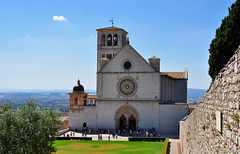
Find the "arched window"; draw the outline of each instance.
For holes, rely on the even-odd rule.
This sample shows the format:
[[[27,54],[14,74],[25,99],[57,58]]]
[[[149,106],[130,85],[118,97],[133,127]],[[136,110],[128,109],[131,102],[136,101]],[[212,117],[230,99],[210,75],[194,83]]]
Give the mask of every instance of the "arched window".
[[[118,38],[116,33],[113,38],[114,43],[112,44],[115,46],[119,45],[118,44]]]
[[[112,46],[112,35],[110,33],[107,38],[107,46]]]
[[[112,58],[112,54],[107,54],[107,58],[110,59]]]
[[[75,102],[74,105],[77,106],[78,106],[78,98],[75,98]]]
[[[92,103],[94,106],[95,104],[95,100],[93,98]]]
[[[103,33],[101,40],[101,46],[105,46],[105,35]]]
[[[91,105],[91,100],[89,98],[88,103],[88,105]]]
[[[85,121],[83,124],[83,127],[87,127],[87,125]]]

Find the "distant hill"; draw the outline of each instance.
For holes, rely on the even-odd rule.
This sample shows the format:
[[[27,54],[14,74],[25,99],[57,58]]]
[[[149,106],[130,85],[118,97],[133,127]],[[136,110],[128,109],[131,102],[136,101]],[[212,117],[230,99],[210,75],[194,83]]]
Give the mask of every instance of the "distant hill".
[[[68,93],[73,91],[69,89],[55,89],[51,90],[41,89],[12,89],[0,88],[0,93]],[[96,92],[95,90],[85,89],[85,92],[92,94],[94,94],[95,96]]]
[[[69,89],[56,89],[52,90],[36,89],[8,89],[0,88],[0,93],[68,93],[73,91]],[[187,93],[188,91],[188,98],[187,96],[188,102],[189,103],[196,103],[201,100],[206,91],[206,89],[198,89],[188,88]],[[96,90],[85,89],[85,93],[86,92],[90,94],[96,95]],[[14,100],[14,97],[11,98]]]
[[[188,92],[187,90],[188,94],[188,98],[192,99],[193,98],[197,98],[201,97],[202,98],[205,93],[207,90],[208,89],[198,89],[188,88]]]
[[[41,108],[56,108],[61,112],[63,116],[67,116],[69,111],[69,97],[68,93],[73,91],[69,89],[44,90],[34,89],[27,90],[25,89],[1,89],[0,87],[0,102],[12,102],[16,108],[17,107],[20,106],[26,103],[27,100],[35,100]],[[196,89],[188,88],[188,94],[187,103],[191,104],[192,105],[198,104],[198,103],[202,98],[204,94],[207,91],[204,89]],[[93,90],[86,89],[85,92],[95,95],[97,91]]]
[[[44,92],[53,93],[68,93],[73,91],[69,89],[56,89],[52,90],[38,89],[10,89],[0,88],[0,93],[46,93]],[[207,89],[198,89],[188,88],[187,93],[188,91],[188,99],[189,99],[200,98],[198,97],[202,98],[205,93]],[[94,90],[86,89],[85,92],[92,94],[96,94],[96,90]]]
[[[190,104],[198,104],[199,100],[200,102],[202,98],[207,90],[208,89],[198,89],[188,88],[188,93],[187,102]]]

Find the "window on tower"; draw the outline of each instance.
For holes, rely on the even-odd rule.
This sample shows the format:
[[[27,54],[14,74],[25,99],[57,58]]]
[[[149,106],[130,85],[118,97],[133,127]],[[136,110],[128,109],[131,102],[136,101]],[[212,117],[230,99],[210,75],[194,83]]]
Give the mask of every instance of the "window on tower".
[[[113,42],[114,46],[116,46],[118,45],[118,39],[117,34],[115,34],[113,39],[114,43]]]
[[[107,38],[107,46],[112,46],[112,35],[110,33]]]
[[[101,46],[105,46],[105,35],[103,33],[101,40]]]
[[[107,58],[110,59],[112,58],[112,54],[107,54]]]
[[[105,54],[102,54],[102,58],[105,58]]]
[[[75,102],[74,105],[77,106],[78,106],[78,98],[75,98]]]

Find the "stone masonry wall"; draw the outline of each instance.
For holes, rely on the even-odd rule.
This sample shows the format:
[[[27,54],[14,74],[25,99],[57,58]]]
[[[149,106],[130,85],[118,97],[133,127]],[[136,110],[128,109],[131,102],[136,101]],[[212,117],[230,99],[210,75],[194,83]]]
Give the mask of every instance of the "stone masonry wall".
[[[212,83],[207,91],[196,109],[186,118],[180,121],[180,139],[181,149],[184,154],[193,153],[240,153],[240,125],[239,121],[240,111],[240,47],[239,47],[224,68],[220,72]]]

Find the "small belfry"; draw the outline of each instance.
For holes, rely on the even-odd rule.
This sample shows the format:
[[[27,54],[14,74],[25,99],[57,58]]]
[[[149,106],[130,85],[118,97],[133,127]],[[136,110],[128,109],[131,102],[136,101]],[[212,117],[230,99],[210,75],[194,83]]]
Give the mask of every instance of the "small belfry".
[[[115,55],[127,42],[127,35],[128,33],[123,29],[115,27],[112,26],[112,27],[97,29],[97,50],[97,58],[98,60],[102,58],[112,59]]]
[[[129,132],[139,130],[153,130],[157,133],[178,133],[178,122],[189,113],[187,105],[187,86],[188,74],[187,69],[183,72],[161,72],[160,63],[160,58],[154,56],[146,60],[130,45],[127,36],[128,32],[121,28],[113,27],[113,19],[109,21],[112,23],[112,27],[97,29],[97,88],[96,95],[91,95],[84,92],[84,88],[80,86],[80,80],[78,85],[73,88],[73,92],[69,93],[70,97],[70,101],[69,124],[72,129],[84,130],[89,129],[93,130],[104,129],[114,130],[115,132]]]
[[[73,92],[84,93],[84,87],[80,84],[80,80],[78,78],[77,85],[73,87]]]
[[[83,110],[84,110],[84,106],[95,105],[95,97],[88,97],[88,93],[85,93],[84,88],[80,83],[80,80],[78,79],[77,83],[78,84],[73,87],[73,90],[70,94],[69,92],[70,100],[69,111],[75,113],[73,112],[78,112],[78,113]]]

